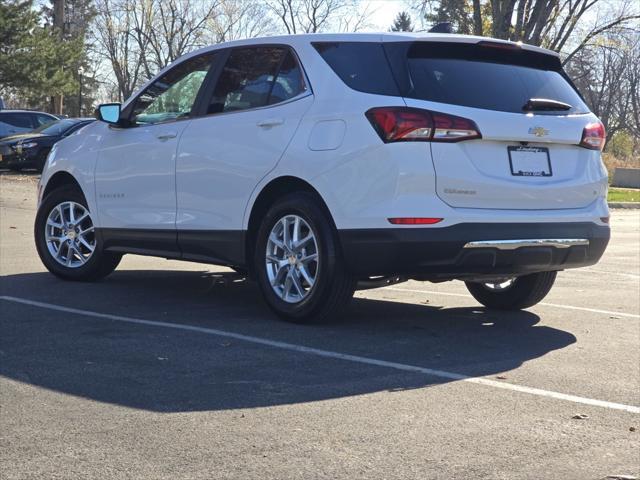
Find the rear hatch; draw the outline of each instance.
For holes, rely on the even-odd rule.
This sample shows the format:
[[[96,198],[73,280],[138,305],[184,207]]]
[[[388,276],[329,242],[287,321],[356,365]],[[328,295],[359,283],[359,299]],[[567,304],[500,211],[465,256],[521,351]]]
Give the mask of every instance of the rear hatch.
[[[585,207],[603,194],[604,184],[599,149],[589,149],[579,145],[586,126],[598,121],[585,104],[564,72],[557,56],[538,50],[525,49],[516,44],[485,41],[477,43],[459,43],[435,41],[385,43],[385,50],[408,106],[470,119],[477,125],[481,138],[451,143],[433,142],[429,144],[437,178],[437,195],[452,207],[500,209],[552,209]]]

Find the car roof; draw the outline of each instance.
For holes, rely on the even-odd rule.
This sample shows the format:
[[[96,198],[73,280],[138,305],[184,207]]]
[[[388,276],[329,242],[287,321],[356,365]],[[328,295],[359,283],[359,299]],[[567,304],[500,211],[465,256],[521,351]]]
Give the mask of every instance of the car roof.
[[[153,81],[176,64],[192,57],[222,49],[243,46],[278,44],[289,45],[293,47],[314,42],[402,42],[413,41],[463,43],[493,42],[515,46],[528,50],[559,57],[557,52],[539,47],[522,43],[488,37],[468,35],[422,32],[356,32],[352,33],[315,33],[268,36],[237,40],[217,44],[204,47],[183,55],[170,64],[166,66],[140,87],[123,103],[122,107],[126,108],[133,99]]]
[[[45,112],[33,110],[17,109],[2,109],[1,111],[0,109],[0,114],[5,113],[24,113],[41,114],[53,117],[55,117],[55,115]]]
[[[381,32],[377,33],[361,32],[353,33],[320,33],[285,35],[269,36],[238,40],[217,44],[202,48],[182,57],[184,58],[219,49],[239,46],[281,43],[292,45],[314,42],[395,42],[418,41],[427,41],[457,43],[477,43],[483,41],[489,41],[509,45],[518,46],[526,50],[535,51],[549,55],[558,56],[557,52],[539,47],[518,42],[488,37],[469,35],[421,32]]]

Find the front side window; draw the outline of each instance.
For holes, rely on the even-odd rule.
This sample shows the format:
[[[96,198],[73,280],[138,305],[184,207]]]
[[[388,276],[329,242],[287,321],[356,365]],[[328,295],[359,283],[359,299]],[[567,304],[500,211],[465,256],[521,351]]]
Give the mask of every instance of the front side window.
[[[154,124],[189,117],[198,93],[215,58],[215,54],[208,54],[184,62],[169,71],[153,83],[136,99],[131,118],[132,123],[139,125]]]
[[[222,71],[207,110],[208,114],[243,110],[260,107],[280,102],[296,96],[305,89],[302,73],[298,64],[291,52],[284,48],[276,47],[239,48],[232,51]]]
[[[49,116],[43,115],[37,115],[36,118],[37,122],[37,126],[43,126],[41,125],[51,124],[51,123],[56,121],[56,119]]]

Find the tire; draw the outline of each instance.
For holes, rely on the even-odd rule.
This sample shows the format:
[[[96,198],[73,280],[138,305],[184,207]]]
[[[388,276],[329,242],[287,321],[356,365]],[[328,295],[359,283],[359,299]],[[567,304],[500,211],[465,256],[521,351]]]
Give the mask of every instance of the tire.
[[[78,188],[70,186],[63,186],[54,190],[44,198],[37,212],[34,228],[35,242],[40,259],[48,270],[53,274],[65,280],[84,281],[92,281],[100,279],[112,273],[120,262],[122,255],[114,253],[103,251],[99,236],[92,230],[93,222],[85,198]],[[63,233],[66,229],[47,225],[51,215],[58,219],[50,224],[63,224],[59,217],[64,214],[68,218],[70,205],[74,205],[77,218],[81,222],[74,226],[73,240]],[[47,241],[47,235],[63,240]],[[57,261],[53,253],[56,249],[60,254]],[[85,245],[93,246],[92,253]],[[81,219],[85,212],[89,219]],[[68,245],[73,245],[70,256]],[[86,244],[79,243],[81,236]]]
[[[555,281],[557,272],[553,271],[551,272],[541,272],[514,278],[509,286],[505,288],[491,288],[487,285],[494,285],[472,282],[465,282],[467,289],[476,300],[488,308],[500,310],[518,310],[527,308],[537,304],[546,296],[551,289]]]
[[[338,318],[351,299],[355,290],[356,282],[345,268],[335,230],[327,213],[319,206],[315,196],[304,191],[288,195],[276,201],[268,210],[258,230],[254,255],[254,268],[259,286],[267,304],[278,316],[287,321],[298,323],[325,323]],[[285,228],[290,234],[289,250],[285,250]],[[296,247],[294,231],[299,228],[298,240],[307,239]]]

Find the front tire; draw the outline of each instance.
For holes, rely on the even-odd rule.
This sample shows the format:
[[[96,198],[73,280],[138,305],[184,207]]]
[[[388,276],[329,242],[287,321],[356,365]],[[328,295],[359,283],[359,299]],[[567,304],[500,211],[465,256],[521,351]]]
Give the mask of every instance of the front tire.
[[[83,195],[76,187],[64,186],[53,191],[45,197],[37,212],[34,229],[36,247],[41,260],[47,269],[55,275],[66,280],[89,281],[101,279],[114,271],[121,259],[122,255],[103,251],[99,236],[95,231],[94,222]]]
[[[488,308],[500,310],[518,310],[527,308],[537,304],[549,293],[556,279],[557,272],[554,271],[550,272],[540,272],[514,278],[508,281],[499,284],[495,283],[487,283],[465,282],[467,289],[476,300]]]
[[[284,320],[298,323],[325,322],[337,318],[349,302],[355,289],[356,281],[345,268],[334,228],[330,220],[313,195],[301,192],[288,195],[277,201],[267,212],[258,230],[254,260],[254,266],[260,288],[269,307]]]

